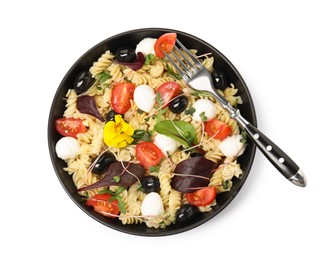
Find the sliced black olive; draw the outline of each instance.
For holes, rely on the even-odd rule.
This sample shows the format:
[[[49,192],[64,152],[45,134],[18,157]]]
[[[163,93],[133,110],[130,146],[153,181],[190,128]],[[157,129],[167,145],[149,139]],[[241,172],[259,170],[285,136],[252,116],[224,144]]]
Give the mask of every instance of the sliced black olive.
[[[80,73],[79,73],[75,79],[74,84],[74,89],[78,95],[79,94],[86,92],[92,85],[93,83],[93,80],[89,72],[88,71],[84,71]]]
[[[181,113],[186,109],[188,104],[188,100],[186,96],[182,95],[184,96],[179,96],[171,101],[169,104],[169,107],[170,111],[176,114],[180,114]]]
[[[119,114],[117,113],[113,110],[110,110],[108,114],[106,116],[106,122],[110,121],[114,121],[115,119],[115,115]]]
[[[229,83],[228,82],[228,78],[225,72],[221,70],[217,71],[218,70],[213,70],[213,72],[211,73],[214,85],[216,89],[220,89],[223,90],[227,87]]]
[[[196,206],[193,206],[189,204],[184,204],[177,210],[176,215],[176,219],[175,224],[180,225],[184,225],[194,220],[200,213],[200,212]]]
[[[158,178],[159,177],[149,175],[148,176],[144,176],[141,180],[141,184],[142,188],[145,193],[155,192],[159,192],[160,190],[160,182]]]
[[[105,152],[98,158],[93,168],[92,167],[92,172],[96,174],[101,174],[105,173],[111,163],[116,161],[116,160],[115,156],[111,153],[109,152]]]
[[[118,49],[117,50],[115,54],[115,58],[120,62],[132,62],[136,60],[137,56],[134,49],[130,47],[122,47]]]

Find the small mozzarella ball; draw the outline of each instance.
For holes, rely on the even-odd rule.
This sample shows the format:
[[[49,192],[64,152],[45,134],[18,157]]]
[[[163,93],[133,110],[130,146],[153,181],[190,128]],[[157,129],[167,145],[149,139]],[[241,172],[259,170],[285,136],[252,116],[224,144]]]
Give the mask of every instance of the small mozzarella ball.
[[[58,157],[64,160],[73,158],[77,156],[80,149],[80,145],[77,139],[76,139],[72,137],[63,137],[56,143],[55,150]]]
[[[194,107],[195,111],[193,114],[193,119],[200,122],[201,121],[205,121],[200,117],[200,113],[204,115],[202,116],[206,118],[205,122],[206,121],[208,121],[212,119],[216,116],[216,108],[213,102],[209,100],[205,99],[198,99],[193,105],[193,109]]]
[[[172,154],[176,151],[180,144],[173,139],[165,135],[159,134],[158,133],[155,137],[154,142],[166,156],[167,154],[171,155]]]
[[[138,43],[135,50],[136,53],[141,52],[145,55],[144,56],[148,55],[149,54],[154,54],[155,56],[154,46],[157,39],[147,37],[149,38],[145,38]]]
[[[138,85],[134,91],[134,100],[138,108],[144,111],[145,112],[150,112],[154,106],[155,105],[155,101],[156,95],[154,91],[150,86],[146,85]]]
[[[141,211],[142,215],[147,216],[158,216],[163,214],[164,213],[164,209],[163,204],[161,197],[158,193],[154,192],[151,192],[146,195],[142,203],[141,207]]]
[[[243,137],[240,135],[234,135],[224,139],[219,145],[219,148],[223,154],[227,157],[237,157],[243,154],[244,151],[246,147],[245,144],[242,143],[241,140]]]

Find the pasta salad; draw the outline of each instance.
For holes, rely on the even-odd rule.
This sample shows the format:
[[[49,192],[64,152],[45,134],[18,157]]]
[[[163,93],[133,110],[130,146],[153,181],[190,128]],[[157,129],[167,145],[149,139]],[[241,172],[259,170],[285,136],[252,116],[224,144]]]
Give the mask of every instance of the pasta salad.
[[[64,169],[72,178],[75,185],[85,204],[101,214],[110,218],[117,218],[124,224],[137,224],[144,223],[151,228],[164,228],[169,225],[185,225],[204,212],[211,211],[216,204],[216,196],[231,189],[235,177],[239,178],[243,173],[237,159],[243,153],[246,146],[244,136],[241,132],[236,121],[230,118],[229,114],[210,94],[191,90],[172,66],[164,57],[163,51],[170,53],[175,43],[176,33],[167,33],[157,38],[145,38],[138,45],[105,51],[92,65],[89,70],[79,73],[73,85],[66,94],[66,107],[62,117],[56,120],[56,129],[63,136],[56,144],[56,154],[68,164]],[[217,72],[214,68],[214,59],[210,53],[199,54],[197,50],[190,50],[212,74],[217,90],[234,106],[243,103],[233,84],[227,82],[224,72]]]

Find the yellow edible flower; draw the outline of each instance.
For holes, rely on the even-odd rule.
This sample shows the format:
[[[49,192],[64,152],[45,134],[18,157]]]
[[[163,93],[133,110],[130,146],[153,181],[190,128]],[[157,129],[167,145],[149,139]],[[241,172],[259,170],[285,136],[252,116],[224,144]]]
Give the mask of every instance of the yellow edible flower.
[[[106,123],[104,127],[103,138],[106,145],[112,147],[123,148],[132,143],[134,140],[131,136],[133,135],[134,131],[134,129],[128,124],[123,120],[121,115],[115,115],[114,121],[110,121]]]

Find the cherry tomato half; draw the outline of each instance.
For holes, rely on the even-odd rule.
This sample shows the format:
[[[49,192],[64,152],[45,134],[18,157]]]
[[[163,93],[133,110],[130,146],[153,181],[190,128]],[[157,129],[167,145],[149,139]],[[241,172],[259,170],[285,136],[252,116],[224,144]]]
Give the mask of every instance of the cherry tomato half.
[[[209,186],[196,191],[192,193],[186,193],[186,198],[189,203],[190,204],[194,206],[205,206],[211,204],[214,200],[216,196],[216,188],[211,186]]]
[[[175,97],[180,94],[181,90],[180,85],[175,82],[166,82],[162,84],[156,89],[156,93],[157,92],[160,94],[161,98],[163,104],[167,104]]]
[[[162,152],[154,143],[150,142],[141,142],[143,143],[138,143],[136,146],[136,156],[140,163],[142,165],[147,169],[152,166],[159,164],[164,155]]]
[[[60,118],[55,120],[56,129],[60,134],[64,136],[68,136],[72,137],[77,138],[77,134],[86,132],[86,127],[83,125],[82,120],[73,118]]]
[[[109,201],[110,200],[112,196],[109,194],[97,194],[87,200],[86,203],[87,206],[92,206],[96,212],[97,212],[105,216],[113,218],[117,216],[118,215],[120,211],[118,206],[118,202],[117,200]]]
[[[232,134],[232,130],[230,126],[223,122],[217,119],[213,119],[211,120],[206,122],[205,125],[205,130],[206,132],[209,136],[219,140],[224,140],[224,139]]]
[[[170,52],[173,48],[175,44],[177,36],[177,34],[175,33],[166,33],[164,34],[158,38],[154,46],[155,53],[157,57],[163,58],[165,57],[164,52]]]
[[[116,113],[123,114],[128,111],[131,106],[130,101],[132,98],[133,100],[133,94],[135,89],[135,85],[132,83],[119,83],[114,86],[114,87],[112,91],[111,100],[111,102],[113,109]]]

